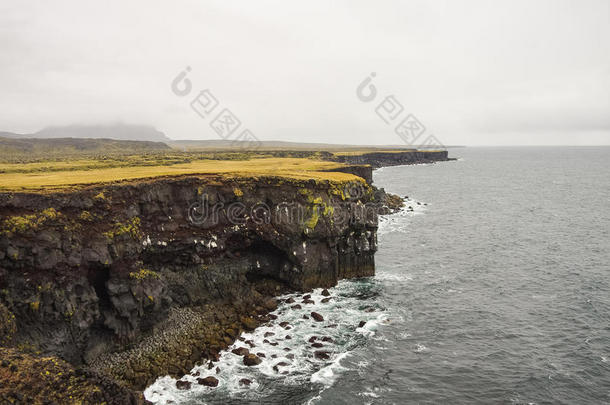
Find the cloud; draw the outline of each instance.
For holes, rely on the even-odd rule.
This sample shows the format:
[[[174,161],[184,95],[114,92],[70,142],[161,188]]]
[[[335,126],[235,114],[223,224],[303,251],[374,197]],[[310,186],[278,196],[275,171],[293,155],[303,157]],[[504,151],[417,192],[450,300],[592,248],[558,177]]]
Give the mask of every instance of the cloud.
[[[216,137],[207,122],[191,112],[188,102],[170,92],[170,82],[185,66],[192,66],[191,78],[196,89],[208,88],[260,138],[314,142],[393,144],[400,142],[392,127],[379,120],[372,105],[361,103],[355,96],[355,88],[370,72],[376,72],[375,84],[382,96],[392,94],[445,144],[507,144],[521,140],[513,134],[527,134],[528,143],[610,143],[609,107],[610,61],[610,3],[603,0],[569,1],[397,1],[315,1],[303,2],[261,1],[187,1],[176,3],[137,0],[127,3],[116,0],[96,3],[62,0],[49,7],[43,0],[0,4],[0,129],[26,133],[50,125],[118,121],[153,125],[176,139]]]

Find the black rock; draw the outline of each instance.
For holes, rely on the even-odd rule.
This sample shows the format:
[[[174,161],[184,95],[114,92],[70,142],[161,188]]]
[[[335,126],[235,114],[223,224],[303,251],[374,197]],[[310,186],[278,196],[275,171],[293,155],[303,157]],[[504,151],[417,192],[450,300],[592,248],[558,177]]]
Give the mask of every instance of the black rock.
[[[198,378],[197,380],[198,384],[211,387],[215,387],[218,385],[219,381],[218,379],[212,376],[207,376],[209,377],[202,378]]]
[[[177,379],[176,384],[177,389],[182,390],[187,390],[191,388],[191,382],[187,381],[178,380]]]
[[[320,322],[324,321],[324,319],[322,315],[316,312],[311,312],[311,316],[315,321]]]

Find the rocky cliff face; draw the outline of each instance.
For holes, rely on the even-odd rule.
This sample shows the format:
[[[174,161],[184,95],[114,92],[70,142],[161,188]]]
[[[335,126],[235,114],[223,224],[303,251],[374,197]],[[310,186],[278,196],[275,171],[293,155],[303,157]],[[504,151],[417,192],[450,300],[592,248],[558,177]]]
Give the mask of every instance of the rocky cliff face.
[[[244,329],[249,329],[266,320],[265,314],[276,306],[273,296],[286,291],[334,286],[340,278],[374,275],[374,253],[377,248],[376,233],[378,208],[383,205],[384,195],[361,180],[346,184],[327,182],[264,178],[245,180],[186,177],[88,188],[73,192],[0,194],[0,306],[3,316],[14,321],[16,327],[4,339],[41,354],[56,355],[76,365],[91,365],[139,390],[160,375],[183,373],[204,358],[213,358]]]
[[[332,159],[343,163],[354,164],[368,164],[375,168],[386,166],[417,164],[452,160],[454,159],[448,157],[448,151],[415,151],[395,152],[374,152],[355,155],[337,155]]]
[[[110,403],[142,403],[141,389],[163,375],[180,376],[205,359],[214,359],[244,331],[271,320],[269,312],[278,306],[273,296],[289,291],[334,286],[339,279],[374,275],[374,254],[377,249],[377,217],[400,207],[403,200],[372,187],[372,167],[447,160],[446,152],[373,153],[343,157],[337,158],[352,165],[339,170],[359,176],[348,182],[264,178],[234,179],[209,176],[202,178],[194,176],[87,187],[69,191],[30,193],[0,193],[0,347],[8,361],[0,364],[0,374],[14,382],[15,389],[0,384],[0,401],[46,403],[49,392],[70,394],[83,403],[95,403],[101,398]],[[77,383],[82,390],[68,391]],[[60,403],[66,398],[52,394]]]

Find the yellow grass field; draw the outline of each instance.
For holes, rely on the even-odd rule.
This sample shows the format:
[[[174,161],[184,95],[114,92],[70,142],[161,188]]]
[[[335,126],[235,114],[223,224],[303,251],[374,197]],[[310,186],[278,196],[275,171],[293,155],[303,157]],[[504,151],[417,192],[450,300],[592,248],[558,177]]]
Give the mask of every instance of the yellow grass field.
[[[69,188],[73,186],[141,179],[163,176],[198,175],[222,175],[226,177],[245,177],[272,176],[296,179],[307,179],[326,180],[343,182],[361,179],[351,174],[338,172],[324,172],[343,166],[339,163],[301,158],[259,158],[247,160],[197,160],[187,163],[182,163],[167,165],[161,165],[79,169],[89,165],[92,161],[84,161],[37,163],[42,171],[29,171],[27,165],[22,165],[24,172],[15,172],[16,166],[12,163],[9,171],[0,174],[0,191],[12,191],[42,189],[56,189]],[[43,171],[47,166],[50,171]]]

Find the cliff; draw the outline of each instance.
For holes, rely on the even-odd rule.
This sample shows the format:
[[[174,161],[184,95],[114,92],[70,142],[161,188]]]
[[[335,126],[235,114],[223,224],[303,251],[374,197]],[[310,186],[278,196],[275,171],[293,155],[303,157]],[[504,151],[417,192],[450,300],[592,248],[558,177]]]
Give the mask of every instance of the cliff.
[[[386,166],[406,165],[413,164],[432,163],[440,161],[444,161],[455,160],[448,157],[448,151],[444,150],[431,151],[415,150],[410,151],[391,151],[375,152],[335,154],[332,159],[338,162],[358,165],[367,164],[375,168]]]
[[[231,180],[210,178],[183,177],[119,185],[87,188],[76,192],[0,194],[2,233],[0,240],[0,300],[16,318],[16,331],[13,342],[43,354],[56,355],[76,365],[90,364],[139,390],[160,375],[183,373],[203,358],[213,358],[244,329],[255,327],[276,304],[271,297],[285,291],[334,286],[340,278],[367,276],[374,274],[374,253],[376,249],[376,211],[364,212],[363,205],[383,196],[363,181],[341,184],[328,181],[305,181],[269,178]],[[163,334],[170,331],[175,334],[165,340]],[[124,351],[141,344],[145,345],[138,350]]]
[[[142,403],[141,390],[161,375],[180,376],[205,359],[214,359],[244,331],[271,320],[267,314],[277,306],[274,296],[290,291],[334,286],[339,279],[374,275],[374,254],[377,249],[377,217],[400,207],[403,201],[372,186],[372,167],[352,165],[334,168],[335,173],[312,172],[312,179],[301,179],[297,176],[221,175],[187,175],[151,178],[57,190],[0,193],[0,345],[16,348],[6,351],[16,369],[38,369],[81,378],[84,389],[74,395],[83,403],[96,403],[100,389],[105,397],[123,398],[110,403]],[[30,403],[41,403],[45,398],[25,374],[21,387]],[[9,386],[0,386],[0,399],[15,399]],[[59,392],[70,385],[68,380],[51,383]],[[378,155],[364,157],[368,163],[381,162]]]

